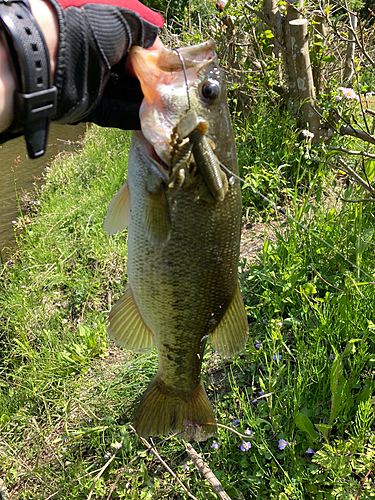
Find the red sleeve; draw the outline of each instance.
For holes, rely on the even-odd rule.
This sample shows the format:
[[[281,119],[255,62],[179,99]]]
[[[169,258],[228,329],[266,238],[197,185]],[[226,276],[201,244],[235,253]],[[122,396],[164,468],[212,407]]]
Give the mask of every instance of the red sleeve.
[[[141,3],[137,0],[58,0],[58,2],[61,6],[64,9],[68,7],[80,7],[86,4],[93,3],[104,5],[113,5],[130,10],[136,12],[145,20],[161,28],[164,23],[164,19],[161,14],[150,9]]]

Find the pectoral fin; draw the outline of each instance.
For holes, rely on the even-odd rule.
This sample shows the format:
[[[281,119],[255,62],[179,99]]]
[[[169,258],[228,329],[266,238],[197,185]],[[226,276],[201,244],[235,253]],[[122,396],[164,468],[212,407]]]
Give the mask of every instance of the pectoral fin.
[[[222,356],[226,357],[230,357],[234,356],[242,351],[246,343],[248,336],[248,325],[246,313],[238,283],[232,300],[219,324],[211,334],[210,338],[212,347]]]
[[[129,223],[130,211],[130,194],[129,187],[127,182],[124,184],[113,198],[110,203],[104,223],[104,227],[107,234],[111,235],[117,232],[123,231],[127,227]]]
[[[154,246],[162,246],[167,243],[170,237],[171,229],[171,222],[168,201],[166,197],[164,185],[162,183],[158,188],[152,192],[146,190],[143,219],[147,240]]]
[[[154,344],[153,339],[153,335],[151,331],[144,322],[133,297],[130,286],[127,286],[123,297],[117,301],[115,305],[110,312],[109,317],[109,324],[107,330],[109,337],[120,346],[132,351],[139,352],[144,352],[152,349]]]

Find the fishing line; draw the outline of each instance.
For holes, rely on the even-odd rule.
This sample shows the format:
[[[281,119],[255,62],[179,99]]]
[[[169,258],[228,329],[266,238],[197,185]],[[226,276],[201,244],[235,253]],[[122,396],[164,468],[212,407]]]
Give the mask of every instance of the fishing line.
[[[188,104],[188,108],[186,111],[187,114],[190,109],[191,109],[189,92],[188,81],[187,77],[186,70],[183,58],[179,52],[179,50],[177,49],[171,49],[175,52],[176,52],[180,60],[182,67],[185,80],[186,89]]]
[[[308,228],[298,221],[281,207],[277,207],[275,203],[261,193],[245,180],[238,176],[232,172],[223,164],[219,161],[220,166],[225,169],[225,171],[246,185],[246,187],[250,187],[253,191],[255,193],[260,196],[263,200],[267,202],[277,211],[284,215],[289,220],[293,222],[309,233],[315,238],[335,252],[338,255],[346,262],[362,273],[371,280],[373,284],[374,277],[370,275],[358,266],[345,257],[343,254],[336,249],[329,243],[319,236],[315,234],[312,230]]]

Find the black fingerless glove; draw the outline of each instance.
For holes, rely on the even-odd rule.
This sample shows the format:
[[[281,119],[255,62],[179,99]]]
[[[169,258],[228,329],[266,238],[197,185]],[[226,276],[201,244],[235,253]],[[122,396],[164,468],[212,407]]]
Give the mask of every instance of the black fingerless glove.
[[[125,72],[125,61],[132,44],[148,48],[153,44],[163,21],[162,15],[152,11],[136,0],[101,0],[71,0],[48,0],[54,9],[57,16],[59,28],[59,44],[54,83],[50,81],[49,55],[42,33],[31,13],[27,0],[9,0],[0,4],[0,29],[4,31],[14,68],[17,85],[14,100],[14,120],[11,127],[0,134],[0,144],[24,133],[29,155],[33,159],[45,153],[50,118],[62,124],[71,124],[88,121],[104,126],[128,129],[140,129],[139,107],[143,98],[139,82]]]
[[[55,0],[50,0],[58,16],[59,28],[59,44],[57,64],[55,76],[55,84],[58,90],[57,113],[51,118],[59,123],[76,123],[84,121],[91,121],[103,126],[108,126],[126,129],[140,129],[138,112],[143,97],[138,80],[125,73],[125,61],[127,53],[134,44],[147,48],[152,45],[158,33],[158,27],[141,18],[139,14],[130,10],[111,5],[87,4],[80,7],[67,7],[64,11]]]

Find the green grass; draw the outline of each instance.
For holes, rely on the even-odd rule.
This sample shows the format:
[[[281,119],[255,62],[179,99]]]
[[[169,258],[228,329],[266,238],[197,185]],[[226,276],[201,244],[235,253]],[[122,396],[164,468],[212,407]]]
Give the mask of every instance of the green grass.
[[[337,203],[340,183],[316,161],[319,153],[312,152],[307,159],[305,145],[294,146],[296,139],[289,117],[275,109],[264,112],[236,131],[241,169],[248,183],[283,207],[304,227],[280,215],[247,186],[244,190],[244,213],[250,221],[263,221],[268,236],[259,255],[247,262],[242,259],[240,279],[249,319],[251,339],[241,356],[227,363],[208,348],[202,376],[219,423],[249,434],[247,440],[220,426],[215,440],[221,447],[212,449],[213,440],[195,445],[232,499],[357,499],[375,499],[374,474],[368,474],[375,460],[374,405],[375,324],[374,315],[374,248],[371,240],[374,217],[370,206]],[[159,462],[144,452],[146,448],[130,427],[132,416],[144,389],[156,370],[156,354],[135,355],[117,348],[106,336],[105,323],[109,308],[122,293],[126,279],[126,233],[110,237],[104,233],[103,220],[111,197],[125,180],[129,133],[95,128],[89,131],[81,152],[59,158],[47,175],[44,187],[37,195],[41,203],[32,223],[18,234],[18,245],[12,259],[0,270],[0,476],[4,479],[11,499],[89,499],[106,499],[116,482],[112,498],[133,499],[184,499],[188,496]],[[168,440],[154,439],[161,456],[198,500],[217,498],[206,480],[202,479],[187,456],[183,442],[176,437]],[[245,453],[240,448],[243,441],[252,443]],[[282,451],[278,447],[281,438],[288,443]],[[316,452],[313,456],[305,452],[309,447]],[[273,127],[277,119],[281,128]]]

